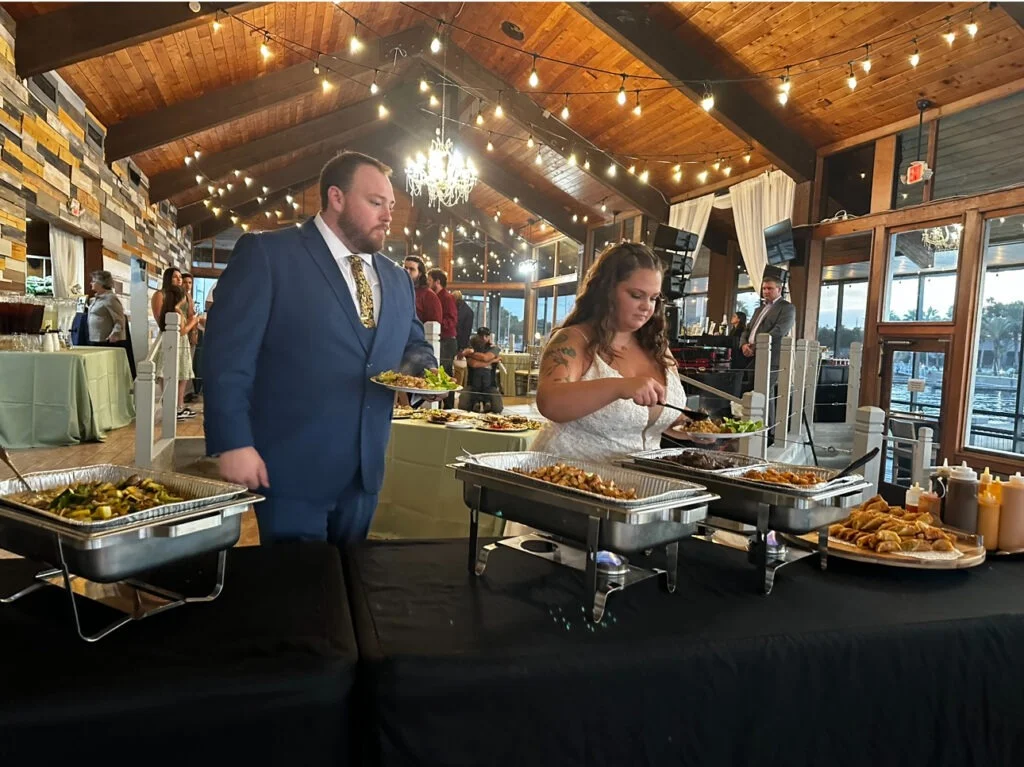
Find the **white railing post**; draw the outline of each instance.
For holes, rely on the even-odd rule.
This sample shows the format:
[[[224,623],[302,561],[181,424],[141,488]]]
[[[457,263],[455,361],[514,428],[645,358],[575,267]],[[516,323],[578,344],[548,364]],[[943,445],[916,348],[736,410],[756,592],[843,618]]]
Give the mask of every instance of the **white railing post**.
[[[854,429],[853,454],[857,458],[869,452],[877,446],[879,453],[863,467],[862,474],[872,487],[866,492],[870,495],[877,493],[880,476],[880,471],[884,457],[883,450],[883,435],[885,427],[885,411],[875,407],[866,406],[858,409]]]
[[[178,391],[178,341],[180,322],[180,315],[176,311],[167,313],[165,320],[165,330],[157,342],[161,344],[162,357],[161,362],[161,369],[158,373],[163,381],[161,438],[173,440],[176,435]]]
[[[766,333],[757,334],[755,341],[754,391],[761,393],[765,396],[766,403],[770,401],[771,361],[772,337]]]
[[[137,364],[137,376],[135,388],[136,422],[135,464],[140,467],[147,468],[152,466],[153,446],[155,435],[155,364],[148,359],[144,359]]]
[[[762,393],[755,391],[747,391],[742,397],[744,419],[755,421],[761,421],[767,424],[766,399]],[[764,458],[767,452],[767,431],[763,434],[741,439],[740,452],[753,457]]]
[[[775,424],[776,432],[780,437],[784,435],[789,418],[789,406],[790,400],[789,393],[798,379],[799,361],[799,350],[794,356],[794,348],[796,344],[791,336],[786,336],[780,340],[780,359],[777,380],[778,399],[775,416]]]
[[[850,348],[848,382],[845,422],[850,425],[854,424],[856,420],[856,414],[859,407],[863,356],[863,342],[852,342]]]
[[[433,321],[424,322],[425,341],[432,346],[433,354],[440,364],[440,336],[441,328],[440,323]]]
[[[922,426],[917,431],[916,442],[913,447],[912,460],[912,477],[911,481],[919,483],[921,487],[927,489],[930,478],[930,468],[932,464],[932,457],[933,431],[930,427]]]

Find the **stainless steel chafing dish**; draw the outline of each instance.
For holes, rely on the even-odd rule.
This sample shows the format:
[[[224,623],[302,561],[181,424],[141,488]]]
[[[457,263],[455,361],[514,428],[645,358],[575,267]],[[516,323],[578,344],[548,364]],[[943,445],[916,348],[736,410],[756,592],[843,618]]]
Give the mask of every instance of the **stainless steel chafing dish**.
[[[769,534],[777,532],[801,535],[814,531],[819,531],[818,553],[824,569],[827,561],[827,526],[846,517],[850,508],[861,502],[864,490],[871,486],[861,475],[851,475],[833,481],[835,470],[790,465],[764,461],[728,469],[709,471],[684,466],[664,459],[681,453],[679,448],[641,452],[633,455],[622,465],[664,476],[698,482],[720,496],[720,500],[711,505],[705,527],[736,532],[746,525],[755,528],[749,550],[751,558],[758,567],[760,587],[767,594],[773,587],[775,570],[807,554],[770,545]],[[742,478],[743,473],[752,469],[762,470],[773,468],[783,471],[810,471],[819,475],[823,482],[803,488]],[[737,460],[758,460],[738,455]],[[719,540],[710,532],[706,537]],[[725,454],[709,453],[719,458]]]
[[[678,541],[693,534],[717,496],[696,483],[648,474],[612,465],[568,459],[544,453],[520,452],[477,455],[451,466],[464,485],[464,499],[471,512],[469,570],[479,576],[485,572],[488,556],[500,545],[516,548],[585,571],[589,613],[596,622],[602,619],[608,594],[657,574],[628,564],[624,555],[665,546],[669,565],[663,573],[667,589],[674,592],[678,557]],[[527,471],[561,462],[601,475],[604,480],[637,490],[638,499],[619,500],[550,483],[519,474],[514,469]],[[478,523],[481,512],[538,529],[542,534],[513,537],[478,549]],[[599,561],[599,552],[609,552],[610,561]]]
[[[187,500],[93,523],[67,519],[5,497],[24,490],[19,481],[11,480],[0,481],[0,547],[20,556],[52,566],[38,573],[34,584],[0,601],[9,603],[47,584],[63,586],[68,593],[79,636],[93,642],[127,622],[192,601],[208,601],[216,597],[223,586],[225,552],[239,540],[243,512],[263,498],[246,492],[243,487],[176,473],[103,465],[25,475],[33,490],[38,491],[89,481],[116,481],[135,474],[151,478]],[[212,552],[220,552],[216,584],[210,594],[198,598],[172,593],[134,579],[161,566]],[[112,588],[91,589],[89,585],[120,584],[137,590],[132,606],[110,603],[129,615],[93,635],[83,631],[75,598],[75,590],[104,603],[93,594],[111,594]],[[142,610],[142,593],[155,608]]]

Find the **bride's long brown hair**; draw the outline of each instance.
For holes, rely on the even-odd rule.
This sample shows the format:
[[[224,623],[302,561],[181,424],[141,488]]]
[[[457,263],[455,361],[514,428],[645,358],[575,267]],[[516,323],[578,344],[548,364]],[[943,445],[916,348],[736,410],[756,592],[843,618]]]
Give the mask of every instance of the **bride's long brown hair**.
[[[664,270],[662,263],[649,247],[639,243],[623,242],[605,249],[597,258],[586,274],[582,289],[570,314],[561,325],[562,329],[577,325],[588,325],[595,329],[595,337],[589,340],[588,353],[592,355],[596,352],[610,360],[616,356],[611,346],[616,330],[614,325],[615,309],[614,298],[617,285],[626,280],[636,269],[650,269],[662,274]],[[641,348],[660,364],[668,368],[675,364],[668,347],[663,298],[659,297],[651,318],[634,334]]]

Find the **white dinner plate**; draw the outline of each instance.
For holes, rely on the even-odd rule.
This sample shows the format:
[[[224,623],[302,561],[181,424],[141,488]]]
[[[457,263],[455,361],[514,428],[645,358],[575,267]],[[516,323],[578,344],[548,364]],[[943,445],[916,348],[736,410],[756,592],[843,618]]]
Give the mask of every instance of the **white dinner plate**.
[[[463,387],[459,386],[454,389],[445,390],[443,389],[422,389],[386,384],[371,378],[370,380],[375,384],[396,392],[425,396],[447,395],[447,394],[461,391]]]

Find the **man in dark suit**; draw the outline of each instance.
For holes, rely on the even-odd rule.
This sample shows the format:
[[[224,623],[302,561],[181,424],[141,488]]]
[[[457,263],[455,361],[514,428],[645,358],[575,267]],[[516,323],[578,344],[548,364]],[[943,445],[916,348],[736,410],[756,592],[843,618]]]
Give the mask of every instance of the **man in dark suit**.
[[[320,177],[321,212],[300,227],[240,237],[218,285],[206,329],[204,363],[207,453],[218,456],[223,478],[260,490],[268,499],[256,507],[262,543],[301,539],[326,540],[341,544],[366,538],[382,482],[394,394],[368,379],[390,368],[418,375],[437,364],[415,312],[414,290],[407,273],[381,254],[395,202],[388,166],[366,155],[346,151],[326,164]]]
[[[762,305],[755,311],[751,320],[740,339],[740,350],[748,360],[748,368],[752,368],[756,354],[756,339],[758,334],[767,333],[772,337],[772,343],[770,357],[769,384],[768,423],[774,423],[776,391],[781,353],[781,340],[794,328],[796,315],[795,308],[790,302],[782,298],[783,277],[773,272],[766,270],[761,286]],[[769,444],[775,440],[773,431],[769,439]]]

